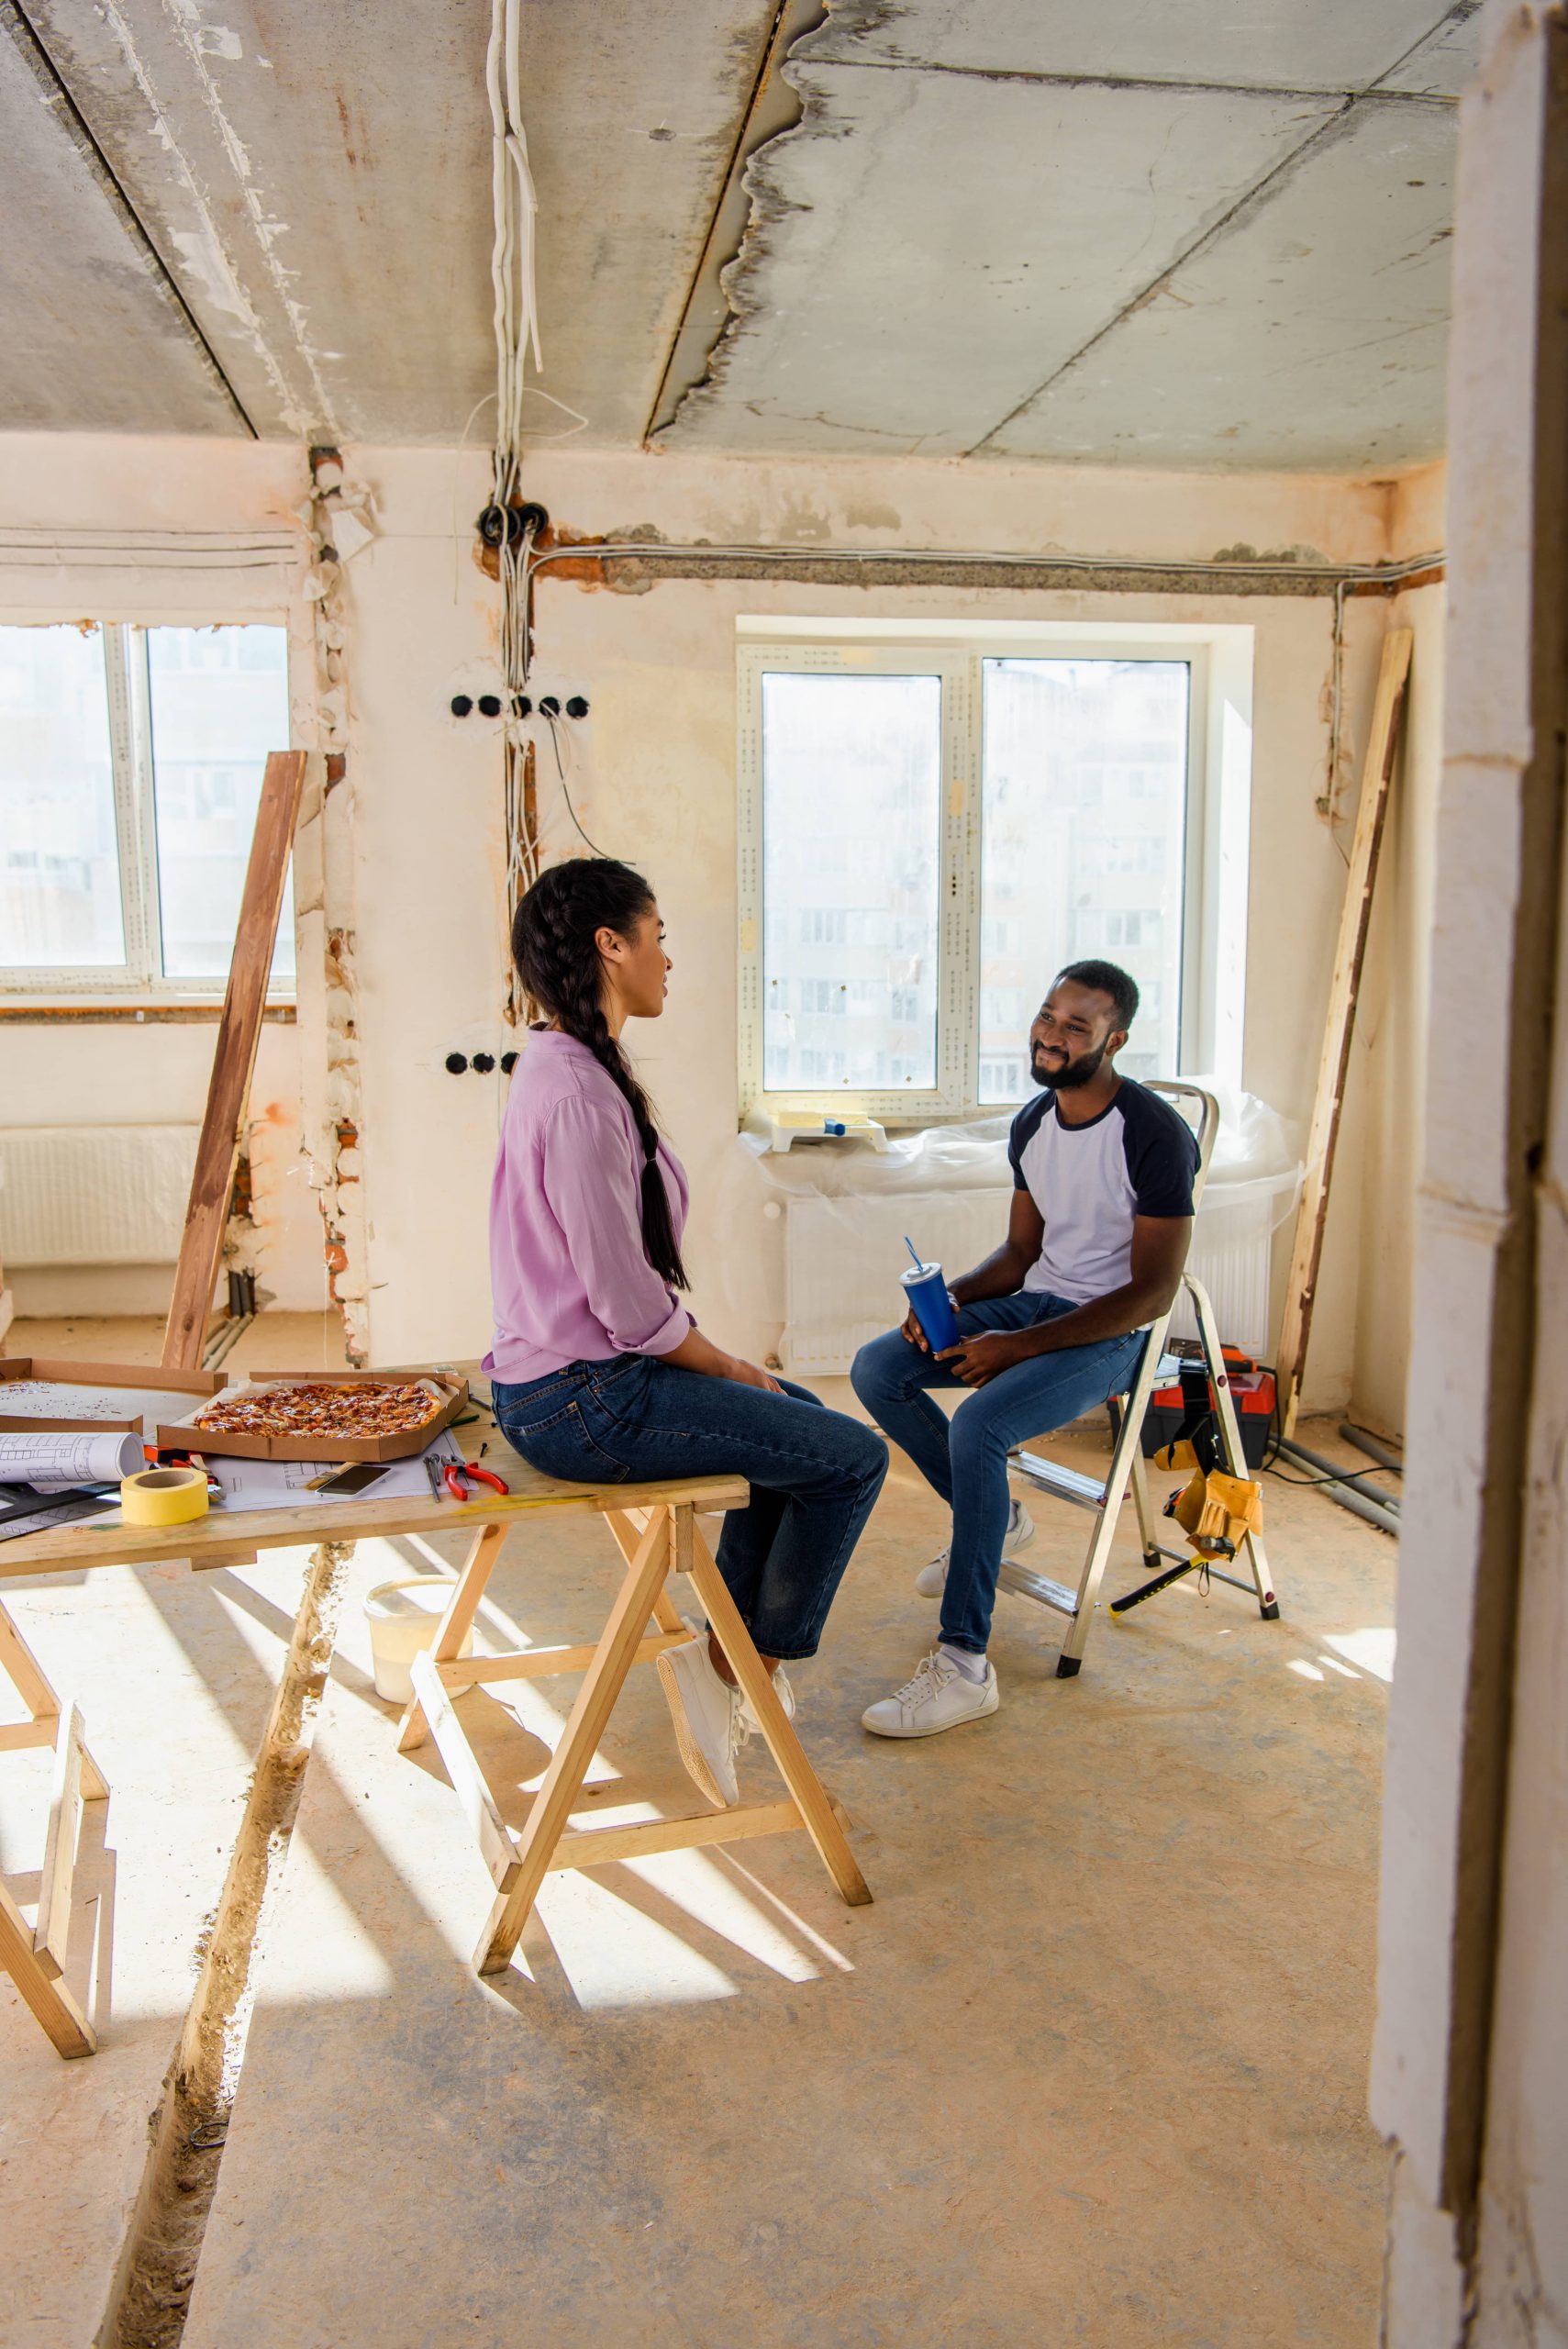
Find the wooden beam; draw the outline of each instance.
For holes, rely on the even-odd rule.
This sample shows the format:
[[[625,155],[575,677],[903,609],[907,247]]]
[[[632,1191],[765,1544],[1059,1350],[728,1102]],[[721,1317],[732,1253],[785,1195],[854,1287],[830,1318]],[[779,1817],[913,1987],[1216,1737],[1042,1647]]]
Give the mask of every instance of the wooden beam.
[[[161,1357],[165,1367],[194,1369],[199,1365],[217,1274],[307,758],[305,751],[283,751],[268,756],[245,883]]]
[[[726,1809],[695,1816],[636,1823],[627,1827],[563,1832],[548,1865],[549,1872],[568,1868],[589,1868],[689,1848],[801,1830],[806,1823],[793,1799],[767,1805]]]
[[[7,1887],[0,1880],[0,1968],[10,1976],[22,1998],[63,2058],[90,2055],[97,2045],[95,2032],[62,1983],[50,1978],[33,1952],[32,1936]]]
[[[456,1689],[520,1678],[532,1678],[588,1669],[597,1651],[594,1643],[510,1652],[495,1656],[473,1656],[437,1663],[437,1676],[447,1689]],[[662,1651],[689,1643],[692,1635],[682,1626],[673,1632],[662,1632],[643,1638],[631,1660],[634,1664],[651,1661]]]
[[[606,1509],[604,1519],[628,1565],[656,1511],[651,1507],[634,1507],[617,1510]],[[653,1601],[653,1617],[661,1631],[669,1635],[668,1644],[679,1644],[691,1637],[670,1594],[667,1582],[662,1583]],[[687,1529],[685,1549],[688,1559],[693,1512],[690,1504],[678,1503],[665,1511],[670,1523],[671,1564],[681,1554],[682,1525]]]
[[[0,1753],[50,1746],[54,1745],[58,1717],[45,1715],[29,1721],[0,1725]]]
[[[848,1906],[869,1904],[873,1898],[848,1844],[836,1809],[806,1757],[704,1538],[695,1536],[692,1577],[706,1614],[819,1854]]]
[[[507,1528],[494,1524],[484,1527],[477,1534],[455,1583],[428,1652],[433,1665],[455,1660],[474,1620],[495,1563],[505,1542]],[[427,1725],[417,1687],[401,1718],[397,1741],[398,1752],[413,1752],[424,1742]]]
[[[80,1721],[73,1700],[68,1700],[59,1719],[46,1842],[33,1940],[34,1953],[43,1969],[58,1981],[64,1970],[71,1918],[71,1900],[82,1808],[82,1752]]]
[[[1319,1272],[1329,1191],[1376,874],[1414,640],[1413,630],[1391,629],[1385,640],[1339,932],[1307,1149],[1305,1186],[1298,1210],[1276,1367],[1283,1424],[1286,1436],[1293,1432],[1297,1415]]]
[[[520,1865],[516,1882],[495,1901],[476,1954],[476,1970],[482,1974],[499,1973],[507,1965],[579,1793],[585,1773],[609,1719],[667,1567],[668,1533],[662,1511],[654,1516],[634,1554],[560,1741],[539,1787],[517,1844]]]
[[[446,1689],[437,1676],[437,1665],[428,1652],[421,1652],[412,1660],[411,1675],[427,1724],[498,1891],[505,1896],[515,1881],[519,1870],[517,1839],[502,1816]]]
[[[52,1722],[61,1709],[52,1687],[6,1608],[0,1605],[0,1667],[11,1680],[28,1712],[36,1719],[47,1716],[51,1725],[46,1742],[52,1742]]]

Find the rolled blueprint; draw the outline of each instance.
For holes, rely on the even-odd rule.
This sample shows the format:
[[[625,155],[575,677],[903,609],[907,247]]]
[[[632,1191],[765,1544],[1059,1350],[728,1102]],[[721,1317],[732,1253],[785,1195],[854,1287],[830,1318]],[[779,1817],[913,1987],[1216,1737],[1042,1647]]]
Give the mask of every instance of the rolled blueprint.
[[[144,1466],[142,1445],[138,1435],[124,1431],[0,1431],[0,1483],[28,1485],[39,1492],[56,1492],[84,1485],[117,1482]]]

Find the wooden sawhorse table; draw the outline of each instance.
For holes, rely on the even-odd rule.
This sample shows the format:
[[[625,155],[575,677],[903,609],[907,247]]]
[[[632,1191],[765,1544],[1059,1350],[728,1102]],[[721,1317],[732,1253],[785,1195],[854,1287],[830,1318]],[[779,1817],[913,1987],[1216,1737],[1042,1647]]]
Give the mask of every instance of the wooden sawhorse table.
[[[462,1513],[485,1518],[439,1624],[432,1650],[416,1659],[412,1674],[416,1694],[403,1716],[398,1744],[406,1753],[433,1735],[496,1887],[496,1897],[473,1963],[483,1976],[506,1970],[547,1873],[561,1868],[596,1866],[688,1847],[799,1830],[808,1832],[845,1902],[862,1906],[872,1898],[845,1839],[841,1818],[809,1764],[695,1520],[696,1513],[744,1506],[748,1487],[733,1478],[586,1491],[526,1473],[539,1490],[516,1500],[518,1510],[595,1509],[603,1516],[626,1562],[620,1590],[596,1644],[528,1650],[462,1659],[460,1653],[510,1526],[485,1504],[471,1504]],[[665,1586],[674,1571],[689,1575],[787,1787],[787,1799],[625,1827],[574,1831],[568,1823],[593,1757],[630,1668],[689,1639]],[[578,1697],[520,1834],[506,1824],[464,1731],[453,1700],[469,1687],[578,1670],[585,1672]]]
[[[311,1494],[301,1506],[213,1514],[174,1528],[125,1528],[117,1516],[77,1521],[0,1544],[0,1578],[186,1559],[195,1569],[253,1564],[258,1551],[472,1530],[475,1537],[439,1628],[433,1651],[415,1664],[416,1698],[403,1718],[399,1744],[410,1751],[429,1727],[497,1890],[474,1963],[484,1974],[507,1965],[546,1873],[734,1839],[805,1830],[847,1904],[862,1905],[872,1898],[846,1841],[842,1819],[822,1787],[780,1704],[695,1520],[697,1511],[745,1506],[749,1487],[736,1477],[591,1488],[537,1475],[495,1435],[485,1454],[509,1484],[509,1493],[461,1503],[427,1497],[324,1500]],[[688,1638],[664,1586],[671,1572],[688,1572],[786,1785],[786,1800],[624,1828],[574,1831],[569,1821],[586,1771],[630,1667]],[[562,1514],[602,1516],[625,1560],[624,1579],[601,1634],[594,1644],[458,1658],[506,1534],[517,1523]],[[581,1670],[585,1675],[564,1731],[520,1835],[504,1821],[463,1731],[455,1701],[470,1686]],[[0,1746],[53,1742],[65,1709],[6,1617],[14,1649],[0,1648],[0,1664],[25,1656],[17,1684],[35,1722],[0,1731]],[[9,1932],[0,1941],[0,1967],[13,1974],[36,2013],[37,1967]],[[101,1778],[82,1747],[82,1783],[88,1797],[102,1789]]]

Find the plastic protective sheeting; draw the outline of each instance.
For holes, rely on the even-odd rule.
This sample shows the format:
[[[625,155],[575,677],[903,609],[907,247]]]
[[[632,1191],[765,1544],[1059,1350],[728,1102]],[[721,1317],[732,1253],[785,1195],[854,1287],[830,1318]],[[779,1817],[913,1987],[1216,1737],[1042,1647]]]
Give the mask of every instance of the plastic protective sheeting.
[[[941,1262],[951,1277],[969,1269],[1006,1238],[1013,1184],[1006,1152],[1010,1114],[890,1136],[885,1153],[856,1141],[811,1141],[777,1154],[751,1132],[739,1135],[725,1167],[717,1201],[716,1269],[727,1317],[745,1325],[749,1337],[797,1375],[841,1375],[862,1341],[901,1319],[906,1232],[925,1260]],[[1268,1104],[1209,1079],[1197,1079],[1220,1102],[1221,1120],[1189,1262],[1213,1295],[1226,1341],[1260,1353],[1267,1351],[1272,1234],[1292,1212],[1303,1178],[1286,1123]],[[1179,1306],[1172,1330],[1183,1334],[1184,1307]]]

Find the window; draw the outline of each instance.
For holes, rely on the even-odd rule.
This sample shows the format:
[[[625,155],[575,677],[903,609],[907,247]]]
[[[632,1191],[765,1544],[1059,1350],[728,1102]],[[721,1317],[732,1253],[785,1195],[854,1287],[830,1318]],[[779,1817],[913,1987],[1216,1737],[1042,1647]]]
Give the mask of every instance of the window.
[[[769,673],[760,678],[765,790],[762,844],[765,990],[762,1041],[767,1091],[788,1093],[825,1080],[868,1092],[936,1085],[937,1007],[931,974],[937,963],[941,778],[940,677]]]
[[[289,744],[286,632],[283,627],[147,628],[121,625],[0,628],[0,992],[63,991],[217,994],[226,983],[266,754]],[[292,993],[294,964],[292,896],[286,894],[271,980],[273,992]]]
[[[1055,968],[1087,956],[1105,956],[1127,968],[1145,997],[1118,1065],[1130,1075],[1173,1074],[1183,1063],[1181,1017],[1183,933],[1186,907],[1191,667],[1187,660],[984,659],[981,916],[1006,928],[1006,945],[981,945],[982,1012],[980,1105],[1003,1107],[1027,1087],[1027,1067],[999,1083],[997,1067],[1019,1033],[1017,1019],[987,1019],[988,999],[1016,989],[1029,1000],[1025,1027]]]
[[[1239,1049],[1240,945],[1244,938],[1251,632],[1238,627],[1125,624],[1089,633],[1062,624],[1003,623],[930,640],[912,624],[876,622],[837,639],[818,622],[741,623],[740,733],[742,1104],[828,1088],[870,1113],[911,1119],[1005,1108],[1029,1094],[1028,1029],[1051,975],[1068,962],[1098,954],[1123,964],[1140,987],[1141,1011],[1118,1064],[1132,1076],[1228,1065]]]

